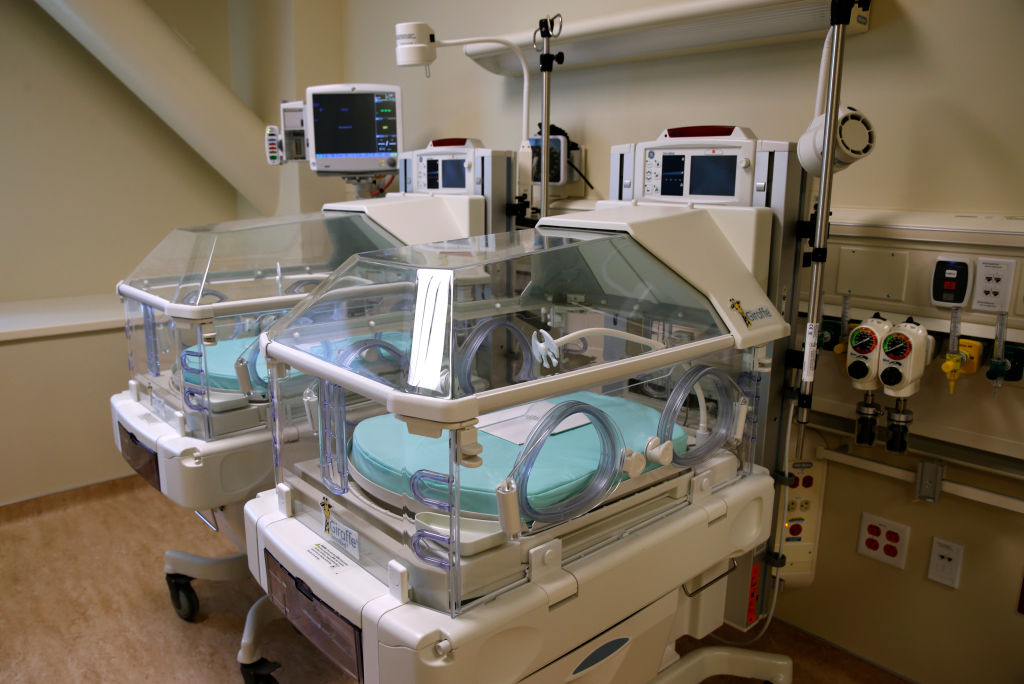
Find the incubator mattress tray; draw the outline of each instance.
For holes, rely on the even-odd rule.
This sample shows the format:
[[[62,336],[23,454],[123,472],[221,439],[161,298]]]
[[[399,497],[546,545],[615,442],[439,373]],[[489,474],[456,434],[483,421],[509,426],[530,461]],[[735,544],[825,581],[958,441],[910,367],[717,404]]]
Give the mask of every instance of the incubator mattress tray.
[[[417,470],[428,470],[443,474],[448,474],[449,448],[448,439],[433,439],[410,434],[403,423],[390,413],[361,421],[353,431],[351,454],[352,464],[359,475],[386,491],[412,497],[409,479]],[[596,430],[587,423],[551,434],[529,477],[528,499],[536,506],[547,506],[570,497],[584,488],[597,469],[601,446]],[[461,495],[460,504],[464,511],[488,515],[497,515],[496,486],[510,475],[524,446],[479,429],[478,440],[483,447],[482,466],[475,468],[462,468],[460,472]],[[586,392],[577,392],[550,399],[555,404],[570,400],[582,401],[607,413],[614,420],[622,434],[623,446],[642,453],[649,438],[657,434],[660,412],[631,399]],[[424,481],[420,490],[432,498],[447,500],[447,489],[431,481]],[[686,451],[687,439],[684,429],[677,426],[673,441],[676,453]],[[648,463],[648,470],[657,466]]]

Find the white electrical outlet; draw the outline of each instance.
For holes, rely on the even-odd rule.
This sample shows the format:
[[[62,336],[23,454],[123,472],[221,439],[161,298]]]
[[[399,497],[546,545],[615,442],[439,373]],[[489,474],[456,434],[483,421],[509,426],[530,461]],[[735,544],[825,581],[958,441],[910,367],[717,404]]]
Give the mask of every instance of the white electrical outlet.
[[[905,568],[910,536],[910,526],[888,520],[862,511],[859,537],[857,549],[860,554],[901,569]]]
[[[938,537],[933,537],[927,576],[927,578],[958,590],[964,554],[964,546]]]

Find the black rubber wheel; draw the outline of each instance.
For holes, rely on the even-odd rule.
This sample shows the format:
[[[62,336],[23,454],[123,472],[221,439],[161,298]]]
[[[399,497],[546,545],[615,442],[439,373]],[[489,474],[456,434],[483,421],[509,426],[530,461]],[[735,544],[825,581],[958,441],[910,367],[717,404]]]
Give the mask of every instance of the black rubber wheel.
[[[240,670],[244,684],[276,684],[277,680],[271,673],[280,667],[279,663],[269,661],[265,658],[261,658],[253,663],[244,664],[240,664]]]
[[[171,602],[177,615],[183,620],[189,622],[195,621],[199,608],[199,600],[191,584],[192,578],[186,575],[169,573],[166,577]]]

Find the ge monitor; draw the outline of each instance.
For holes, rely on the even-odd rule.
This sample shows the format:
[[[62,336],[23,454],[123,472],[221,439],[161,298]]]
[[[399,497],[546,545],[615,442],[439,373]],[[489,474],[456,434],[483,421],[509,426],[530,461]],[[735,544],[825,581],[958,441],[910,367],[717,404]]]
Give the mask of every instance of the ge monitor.
[[[337,84],[307,87],[305,104],[306,116],[307,154],[311,169],[319,173],[354,175],[397,172],[398,156],[402,148],[401,103],[400,87],[375,84]]]

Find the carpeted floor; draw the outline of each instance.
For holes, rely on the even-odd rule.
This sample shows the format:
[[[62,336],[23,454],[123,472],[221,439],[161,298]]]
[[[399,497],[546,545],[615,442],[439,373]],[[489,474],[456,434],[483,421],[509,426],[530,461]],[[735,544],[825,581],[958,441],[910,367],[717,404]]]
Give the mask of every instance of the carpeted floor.
[[[196,623],[182,622],[171,608],[163,570],[163,553],[168,547],[218,557],[236,552],[230,542],[208,529],[194,514],[175,505],[136,476],[0,508],[0,682],[98,682],[221,683],[241,682],[236,656],[247,609],[262,593],[254,580],[233,583],[193,582],[200,601],[200,613]],[[795,660],[795,682],[859,683],[894,683],[904,681],[777,620],[754,648],[792,655]],[[280,683],[350,682],[288,624],[281,620],[269,628],[261,648],[267,658],[284,664],[275,674]],[[716,684],[746,680],[717,676],[707,681]],[[690,638],[680,641],[681,651],[700,645]]]

